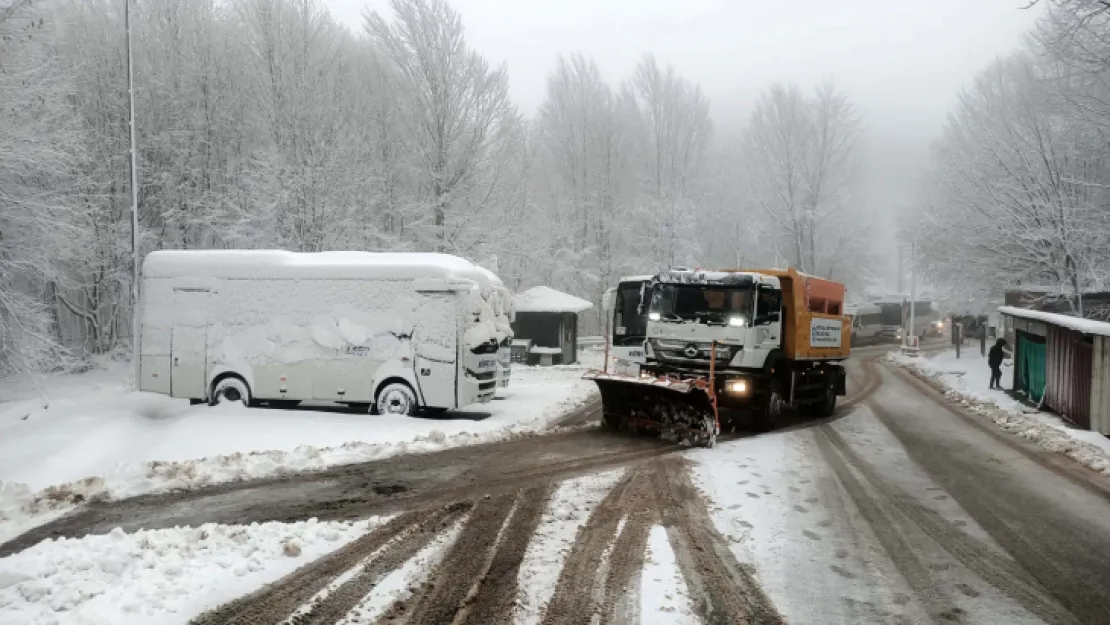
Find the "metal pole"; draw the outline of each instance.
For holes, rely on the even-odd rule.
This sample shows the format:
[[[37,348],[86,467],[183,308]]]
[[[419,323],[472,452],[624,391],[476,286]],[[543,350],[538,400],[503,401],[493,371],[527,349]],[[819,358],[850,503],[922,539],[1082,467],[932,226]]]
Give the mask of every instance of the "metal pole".
[[[140,354],[139,293],[140,286],[138,196],[137,155],[134,106],[133,69],[130,12],[130,0],[125,0],[125,18],[127,69],[129,108],[130,172],[131,200],[131,220],[132,274],[131,297],[132,327],[132,357],[136,372],[136,386],[138,382]]]
[[[913,337],[913,345],[917,346],[917,336],[915,322],[915,309],[916,287],[915,281],[916,269],[916,237],[911,242],[910,275],[910,333]]]

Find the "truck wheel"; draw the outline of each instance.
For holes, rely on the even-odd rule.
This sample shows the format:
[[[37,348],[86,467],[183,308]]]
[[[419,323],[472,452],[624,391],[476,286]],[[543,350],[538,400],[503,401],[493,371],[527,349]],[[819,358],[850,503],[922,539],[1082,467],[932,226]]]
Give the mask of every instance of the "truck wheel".
[[[777,390],[771,390],[764,401],[764,405],[754,412],[754,427],[757,432],[767,432],[773,430],[780,421],[785,405],[785,401],[781,393]]]
[[[253,405],[252,399],[249,387],[245,381],[238,377],[234,376],[229,376],[218,381],[213,388],[209,405],[214,406],[226,403],[241,403],[245,406],[249,407]]]
[[[415,416],[419,408],[416,396],[411,387],[402,382],[395,382],[387,385],[379,392],[376,402],[377,411],[379,415],[394,415]]]
[[[834,381],[830,380],[825,389],[825,395],[821,403],[817,405],[816,413],[818,417],[827,417],[831,416],[835,413],[837,397],[836,390],[836,386]]]

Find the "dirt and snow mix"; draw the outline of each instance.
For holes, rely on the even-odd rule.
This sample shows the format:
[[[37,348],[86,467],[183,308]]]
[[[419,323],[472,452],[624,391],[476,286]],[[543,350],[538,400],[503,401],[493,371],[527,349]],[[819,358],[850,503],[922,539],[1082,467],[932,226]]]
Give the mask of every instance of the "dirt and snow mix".
[[[375,518],[354,523],[309,521],[289,524],[273,522],[247,526],[205,525],[194,528],[143,530],[129,535],[118,529],[109,534],[45,541],[20,553],[0,559],[0,625],[133,625],[152,625],[187,622],[190,618],[279,578],[366,533],[387,519]]]
[[[1110,440],[1098,433],[1076,429],[1054,415],[1039,411],[1018,401],[1003,391],[989,389],[989,368],[984,357],[975,349],[964,348],[958,359],[954,350],[944,352],[932,358],[910,357],[900,354],[890,354],[890,360],[931,384],[972,412],[988,417],[1003,429],[1027,439],[1050,451],[1062,454],[1100,473],[1110,476]],[[1002,388],[1012,388],[1013,368],[1008,360],[1003,367]]]
[[[293,410],[259,408],[190,406],[187,401],[132,391],[128,363],[106,363],[102,368],[80,375],[60,375],[32,381],[0,381],[0,408],[0,543],[72,506],[89,500],[121,498],[145,493],[173,491],[327,467],[531,435],[551,427],[560,417],[582,404],[595,392],[593,383],[580,379],[585,367],[514,367],[511,387],[499,391],[499,400],[430,418],[357,414],[343,407],[324,405]]]

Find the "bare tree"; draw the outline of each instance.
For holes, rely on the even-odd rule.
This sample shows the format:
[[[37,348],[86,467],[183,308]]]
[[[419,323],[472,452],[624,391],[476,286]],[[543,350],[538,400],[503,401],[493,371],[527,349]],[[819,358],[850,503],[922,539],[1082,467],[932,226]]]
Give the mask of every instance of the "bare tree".
[[[79,150],[75,121],[67,105],[71,89],[68,74],[55,53],[52,17],[27,0],[0,1],[0,375],[55,366],[65,354],[58,341],[50,287],[59,238],[68,232],[64,226],[73,202],[74,166]]]
[[[1106,210],[1107,186],[1108,173],[1105,155],[1061,108],[1042,65],[1029,53],[1020,53],[997,62],[982,73],[962,96],[937,147],[926,186],[927,218],[922,227],[923,257],[934,273],[956,283],[967,282],[998,289],[1020,283],[1051,287],[1068,297],[1076,314],[1083,315],[1082,293],[1110,264],[1104,236],[1110,223]]]
[[[859,150],[862,123],[852,103],[830,83],[825,83],[808,97],[795,85],[774,85],[760,97],[742,139],[742,161],[746,171],[750,197],[760,216],[761,228],[770,240],[778,242],[776,252],[801,270],[834,277],[855,272],[866,263],[865,257],[853,259],[852,253],[860,251],[867,236],[866,224],[856,219],[861,213],[850,197],[858,174]]]
[[[650,53],[640,61],[633,76],[624,87],[624,101],[629,118],[636,124],[641,143],[641,164],[648,187],[643,205],[649,212],[638,217],[646,223],[655,224],[653,241],[648,242],[655,250],[654,259],[658,264],[690,263],[699,252],[694,233],[702,199],[701,193],[706,155],[711,142],[713,126],[709,116],[709,103],[699,87],[676,73],[673,68],[661,68]]]
[[[506,129],[516,122],[516,111],[508,96],[507,74],[504,67],[492,69],[483,57],[467,45],[460,16],[443,0],[390,0],[395,19],[391,23],[375,12],[366,15],[366,30],[394,65],[399,83],[407,99],[404,118],[419,157],[430,205],[434,247],[442,252],[451,249],[453,243],[448,240],[450,211],[467,203],[463,195],[470,192],[480,196],[488,190],[489,179],[485,177],[494,166],[491,160]]]

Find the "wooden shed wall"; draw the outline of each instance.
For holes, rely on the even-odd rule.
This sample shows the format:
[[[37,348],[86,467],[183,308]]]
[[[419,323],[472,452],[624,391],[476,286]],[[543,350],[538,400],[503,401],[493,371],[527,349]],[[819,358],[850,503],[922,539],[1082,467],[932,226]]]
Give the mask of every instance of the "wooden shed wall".
[[[1090,429],[1091,392],[1092,388],[1092,344],[1084,339],[1082,334],[1073,330],[1051,325],[1047,325],[1045,403],[1057,413],[1083,429]]]
[[[1092,349],[1092,389],[1091,398],[1090,429],[1105,435],[1110,435],[1110,337],[1095,336]]]

